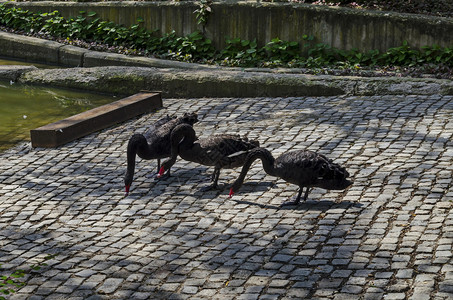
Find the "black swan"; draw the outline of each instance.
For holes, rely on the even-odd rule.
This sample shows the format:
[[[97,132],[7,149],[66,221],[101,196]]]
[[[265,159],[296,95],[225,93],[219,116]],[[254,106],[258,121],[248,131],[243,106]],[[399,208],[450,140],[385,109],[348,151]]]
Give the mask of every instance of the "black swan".
[[[216,188],[220,173],[220,169],[225,168],[233,168],[242,166],[247,156],[249,150],[254,148],[259,147],[259,142],[254,140],[249,141],[247,138],[242,138],[238,135],[224,134],[213,135],[206,138],[197,139],[195,131],[192,127],[185,124],[181,124],[174,129],[171,135],[171,158],[163,163],[158,176],[160,176],[174,164],[179,153],[184,160],[198,163],[207,166],[214,166],[215,169],[211,179],[213,185],[203,188],[203,190],[208,190],[212,188]]]
[[[250,151],[245,161],[239,177],[233,184],[230,190],[230,197],[239,190],[252,163],[257,159],[261,159],[265,171],[268,175],[279,177],[288,182],[298,185],[300,188],[297,196],[294,201],[285,202],[281,206],[290,205],[297,205],[300,201],[301,196],[304,186],[306,189],[304,196],[304,201],[306,201],[310,188],[317,187],[329,190],[343,190],[352,184],[352,181],[348,180],[349,174],[346,169],[333,162],[325,156],[308,150],[296,150],[285,153],[275,159],[269,151],[263,148],[257,148]]]
[[[126,195],[128,194],[134,175],[135,163],[136,155],[145,160],[158,159],[158,172],[160,169],[160,159],[163,158],[169,157],[171,153],[170,138],[172,130],[177,126],[181,124],[186,124],[190,126],[199,121],[196,113],[185,113],[182,117],[172,117],[168,116],[161,119],[154,123],[144,135],[140,134],[134,134],[129,140],[127,148],[127,169],[124,180],[125,185]],[[170,169],[166,175],[170,175]]]

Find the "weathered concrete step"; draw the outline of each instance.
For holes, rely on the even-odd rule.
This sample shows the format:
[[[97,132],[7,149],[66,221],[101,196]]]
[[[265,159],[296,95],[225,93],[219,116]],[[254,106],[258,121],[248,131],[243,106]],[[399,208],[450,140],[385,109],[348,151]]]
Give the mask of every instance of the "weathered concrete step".
[[[215,66],[175,61],[139,56],[134,56],[112,53],[95,51],[61,43],[37,38],[4,32],[0,31],[0,56],[24,60],[28,62],[35,62],[52,65],[56,65],[74,67],[89,67],[114,65],[121,66],[136,66],[166,68],[191,69],[199,69],[214,70],[220,68]],[[239,70],[241,68],[232,68]]]
[[[408,94],[419,95],[453,95],[453,81],[445,79],[393,77],[367,77],[318,75],[231,71],[194,71],[137,67],[111,67],[55,69],[38,69],[25,72],[16,80],[23,84],[48,85],[76,89],[122,94],[133,93],[142,90],[149,90],[162,91],[162,96],[168,98],[192,98],[215,97],[223,98],[319,96],[356,95],[404,95]]]
[[[150,112],[163,106],[160,93],[144,91],[106,105],[101,106],[70,117],[35,129],[30,131],[31,137],[32,147],[55,147],[61,145],[99,130],[103,129],[141,114]]]

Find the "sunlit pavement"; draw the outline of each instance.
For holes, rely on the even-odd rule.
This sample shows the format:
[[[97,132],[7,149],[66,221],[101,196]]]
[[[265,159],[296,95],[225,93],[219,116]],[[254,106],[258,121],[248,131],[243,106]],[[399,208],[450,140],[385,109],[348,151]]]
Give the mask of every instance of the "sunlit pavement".
[[[25,286],[9,299],[355,299],[453,299],[452,245],[453,241],[452,183],[453,161],[453,96],[380,96],[344,97],[251,98],[245,99],[164,99],[165,109],[86,137],[56,149],[31,149],[28,144],[0,156],[0,275],[7,275],[18,269],[30,270],[30,266],[42,263],[40,270],[27,272]],[[232,199],[228,198],[229,188],[241,169],[221,170],[219,190],[204,192],[199,189],[208,184],[213,169],[180,160],[173,166],[171,178],[155,181],[156,161],[138,160],[130,195],[125,198],[123,178],[125,172],[127,139],[135,132],[145,132],[148,126],[166,114],[180,115],[186,112],[198,112],[200,121],[194,127],[201,138],[216,133],[237,133],[256,139],[276,157],[289,150],[308,149],[322,153],[347,168],[355,184],[344,191],[311,190],[308,201],[296,207],[279,208],[280,204],[295,194],[298,187],[266,175],[259,161],[254,163],[241,190]]]

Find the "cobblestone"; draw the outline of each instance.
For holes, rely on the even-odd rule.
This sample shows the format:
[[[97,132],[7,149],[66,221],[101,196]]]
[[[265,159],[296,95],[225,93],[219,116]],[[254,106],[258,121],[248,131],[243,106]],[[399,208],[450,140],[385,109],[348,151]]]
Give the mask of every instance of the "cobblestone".
[[[165,109],[129,121],[54,149],[31,149],[28,144],[0,154],[0,275],[40,263],[47,263],[25,277],[27,284],[9,299],[331,299],[453,299],[453,269],[452,256],[453,238],[452,191],[453,153],[453,96],[366,96],[223,99],[164,99]],[[345,191],[312,190],[307,201],[291,209],[280,209],[279,205],[297,192],[297,187],[265,174],[260,163],[254,163],[242,189],[231,199],[227,198],[229,186],[239,174],[239,169],[221,171],[219,191],[204,192],[199,189],[208,182],[212,169],[179,159],[172,169],[172,177],[154,181],[155,161],[137,160],[136,174],[130,195],[125,198],[123,190],[127,141],[133,132],[144,132],[152,122],[167,114],[179,114],[198,111],[200,122],[194,126],[201,137],[214,133],[239,133],[258,140],[276,156],[287,151],[307,148],[324,154],[347,168],[355,183]]]

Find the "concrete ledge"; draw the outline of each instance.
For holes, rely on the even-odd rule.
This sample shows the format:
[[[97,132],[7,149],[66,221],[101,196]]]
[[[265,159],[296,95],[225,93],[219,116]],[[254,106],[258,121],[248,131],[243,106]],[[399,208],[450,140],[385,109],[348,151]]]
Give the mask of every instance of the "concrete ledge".
[[[0,55],[10,57],[23,59],[27,61],[38,62],[44,64],[59,64],[59,48],[62,47],[62,44],[52,41],[31,37],[11,34],[0,31]]]
[[[320,77],[310,75],[276,74],[234,71],[223,71],[219,70],[214,72],[205,70],[193,71],[174,69],[165,69],[138,67],[130,67],[111,66],[107,67],[82,68],[60,69],[40,69],[23,74],[19,79],[20,83],[44,85],[48,85],[115,94],[129,94],[143,90],[155,90],[162,91],[162,96],[179,98],[196,97],[267,97],[290,96],[319,96],[340,95],[346,93],[343,89]]]
[[[107,67],[56,69],[38,69],[27,72],[18,78],[18,82],[28,84],[48,85],[126,95],[143,90],[154,90],[162,91],[163,97],[185,98],[194,97],[270,97],[303,96],[367,95],[403,95],[407,94],[422,95],[431,95],[436,94],[451,95],[453,91],[453,80],[441,79],[386,77],[375,77],[367,78],[363,77],[269,73],[259,72],[227,71],[218,70],[214,72],[205,70],[191,71],[176,69],[165,69],[138,67],[121,67],[111,66]]]
[[[84,57],[87,53],[91,52],[90,50],[70,45],[62,45],[62,46],[59,50],[59,54],[58,61],[59,65],[65,66],[76,67],[82,67],[84,64],[84,60],[83,62]]]
[[[34,70],[38,69],[34,66],[11,65],[0,65],[0,80],[4,80],[8,81],[13,80],[11,81],[16,81],[23,73]]]
[[[109,66],[136,66],[166,68],[193,69],[202,69],[210,70],[221,69],[215,66],[175,61],[146,57],[134,56],[112,53],[95,51],[51,41],[4,32],[0,31],[0,56],[3,56],[38,63],[59,65],[69,67],[86,67]],[[231,68],[235,70],[240,68]]]
[[[128,55],[112,53],[87,50],[83,56],[83,64],[79,66],[87,67],[110,66],[136,66],[145,67],[168,68],[191,69],[218,69],[218,67],[214,66],[183,62],[160,59],[146,57],[136,56],[128,56]]]
[[[133,117],[163,107],[160,93],[146,92],[141,92],[131,96],[90,110],[70,117],[38,128],[30,131],[31,137],[32,147],[55,147],[74,140],[96,131],[100,130]]]

